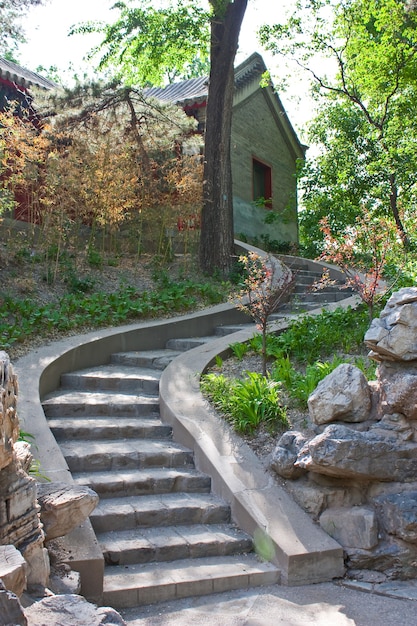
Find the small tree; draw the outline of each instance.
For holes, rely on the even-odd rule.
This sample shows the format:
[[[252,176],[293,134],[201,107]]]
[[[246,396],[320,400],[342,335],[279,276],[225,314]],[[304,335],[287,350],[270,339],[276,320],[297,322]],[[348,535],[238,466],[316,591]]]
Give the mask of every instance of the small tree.
[[[326,217],[319,222],[324,236],[324,250],[319,260],[331,262],[340,267],[346,278],[346,287],[351,287],[368,307],[369,317],[372,321],[374,308],[377,301],[394,286],[387,287],[383,279],[384,270],[394,247],[399,244],[395,241],[396,234],[394,226],[387,218],[374,218],[364,210],[364,217],[359,217],[356,221],[355,226],[346,228],[342,233],[335,234],[332,230]]]
[[[239,261],[244,271],[245,277],[240,291],[235,295],[233,299],[237,308],[250,316],[256,324],[262,335],[262,373],[266,377],[267,369],[267,360],[266,339],[269,317],[288,297],[293,288],[294,280],[292,272],[270,256],[262,257],[255,252],[249,252],[249,254],[240,256]]]

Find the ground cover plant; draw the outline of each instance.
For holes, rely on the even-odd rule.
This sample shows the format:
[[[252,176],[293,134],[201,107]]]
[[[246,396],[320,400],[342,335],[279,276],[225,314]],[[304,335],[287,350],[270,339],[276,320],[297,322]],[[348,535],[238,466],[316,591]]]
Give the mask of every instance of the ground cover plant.
[[[375,365],[367,357],[362,340],[369,324],[367,307],[363,305],[356,310],[339,308],[334,311],[325,311],[315,316],[307,315],[293,322],[287,330],[277,335],[268,332],[266,339],[266,351],[268,359],[268,370],[266,376],[256,371],[247,371],[247,364],[254,362],[253,355],[262,356],[263,344],[262,336],[258,334],[246,343],[235,343],[230,345],[233,359],[240,364],[240,376],[228,375],[227,361],[219,361],[214,369],[202,376],[201,385],[202,392],[219,412],[242,434],[255,435],[258,429],[266,427],[269,432],[282,430],[292,426],[287,410],[294,407],[306,413],[308,398],[321,380],[343,362],[350,361],[362,370],[370,380],[375,376]]]
[[[116,255],[113,251],[106,252],[88,245],[89,235],[87,231],[82,251],[69,247],[58,252],[54,246],[45,246],[43,238],[36,242],[26,233],[31,226],[13,222],[14,231],[6,232],[4,227],[11,228],[11,222],[4,219],[0,221],[0,324],[0,350],[6,350],[13,360],[34,345],[70,334],[82,332],[100,327],[115,326],[130,322],[182,313],[226,301],[231,287],[229,283],[197,273],[191,255],[183,254],[166,259],[153,255],[138,255],[125,252]]]

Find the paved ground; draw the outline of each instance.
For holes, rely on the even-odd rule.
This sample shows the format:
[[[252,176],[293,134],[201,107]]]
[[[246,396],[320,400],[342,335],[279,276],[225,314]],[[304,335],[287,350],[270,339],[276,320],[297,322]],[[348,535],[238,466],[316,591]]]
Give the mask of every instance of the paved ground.
[[[395,597],[362,591],[331,583],[320,584],[298,587],[290,587],[278,586],[221,594],[209,597],[195,598],[138,609],[130,609],[121,612],[128,625],[135,626],[310,626],[417,626],[417,585],[411,583],[405,585],[392,583],[384,589],[384,593],[398,595]]]

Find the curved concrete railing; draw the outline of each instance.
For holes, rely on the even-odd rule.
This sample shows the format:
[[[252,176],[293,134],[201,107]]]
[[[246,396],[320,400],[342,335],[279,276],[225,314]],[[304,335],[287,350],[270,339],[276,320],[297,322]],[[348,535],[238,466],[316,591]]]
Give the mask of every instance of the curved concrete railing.
[[[271,537],[276,559],[284,570],[284,579],[291,584],[307,581],[326,580],[342,573],[342,554],[340,546],[315,527],[283,491],[278,492],[266,479],[264,472],[254,457],[222,421],[210,412],[199,391],[199,375],[214,361],[217,354],[224,355],[230,351],[229,343],[248,339],[247,331],[240,331],[230,336],[222,337],[182,355],[164,372],[161,381],[161,416],[173,425],[175,435],[195,451],[198,466],[213,474],[213,487],[231,502],[235,518],[250,532],[260,529]],[[72,482],[71,474],[59,447],[50,430],[42,408],[41,398],[59,387],[61,374],[95,365],[108,363],[112,353],[120,351],[158,349],[165,346],[167,340],[173,338],[211,335],[218,326],[246,323],[248,318],[229,304],[222,304],[199,312],[174,318],[97,331],[59,341],[33,351],[14,363],[20,389],[17,407],[18,415],[24,429],[35,437],[34,456],[40,460],[43,475],[54,481]],[[81,573],[81,593],[91,601],[100,602],[102,589],[103,557],[88,519],[82,526],[63,539],[64,549],[68,549],[70,566]],[[320,551],[324,558],[321,573],[312,559],[307,563],[305,555],[312,549],[313,543],[323,546]],[[357,304],[357,298],[352,297],[325,307],[330,308]],[[281,523],[286,530],[285,546],[278,543]],[[297,530],[302,517],[307,534]],[[271,330],[278,332],[286,323],[280,322]],[[251,464],[253,471],[248,471],[246,460]],[[270,508],[274,499],[277,509]],[[322,310],[322,306],[308,315]],[[276,515],[279,509],[284,517]]]

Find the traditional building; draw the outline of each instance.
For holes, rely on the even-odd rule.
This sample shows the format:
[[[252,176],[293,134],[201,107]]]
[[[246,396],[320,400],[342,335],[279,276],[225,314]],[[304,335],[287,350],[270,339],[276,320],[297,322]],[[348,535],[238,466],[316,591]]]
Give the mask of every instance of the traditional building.
[[[297,162],[305,157],[306,146],[301,144],[278,95],[271,84],[261,87],[261,79],[267,68],[259,53],[254,53],[235,69],[235,88],[232,121],[231,151],[234,205],[234,226],[236,235],[251,238],[264,238],[285,244],[298,242],[297,198]],[[146,95],[163,101],[177,104],[198,121],[198,128],[203,134],[205,127],[205,116],[208,93],[208,77],[180,81],[163,88],[154,88],[147,90]]]
[[[235,68],[235,88],[232,121],[231,150],[235,236],[277,242],[284,245],[298,242],[297,197],[297,161],[305,157],[306,146],[301,144],[278,95],[271,84],[261,87],[261,79],[267,68],[262,58],[257,52]],[[153,88],[146,90],[146,96],[181,106],[186,113],[197,120],[199,132],[204,133],[208,90],[208,77],[202,77],[171,84],[164,88]],[[32,110],[32,99],[29,91],[33,86],[51,90],[57,86],[54,82],[0,57],[0,110],[4,108],[8,101],[16,100],[24,107]],[[16,217],[26,220],[25,201],[19,197],[20,208],[16,213]]]
[[[32,99],[28,91],[35,86],[43,89],[52,89],[58,87],[55,83],[43,77],[12,62],[0,57],[0,110],[4,110],[9,102],[14,101],[19,102],[21,106],[31,109]]]

